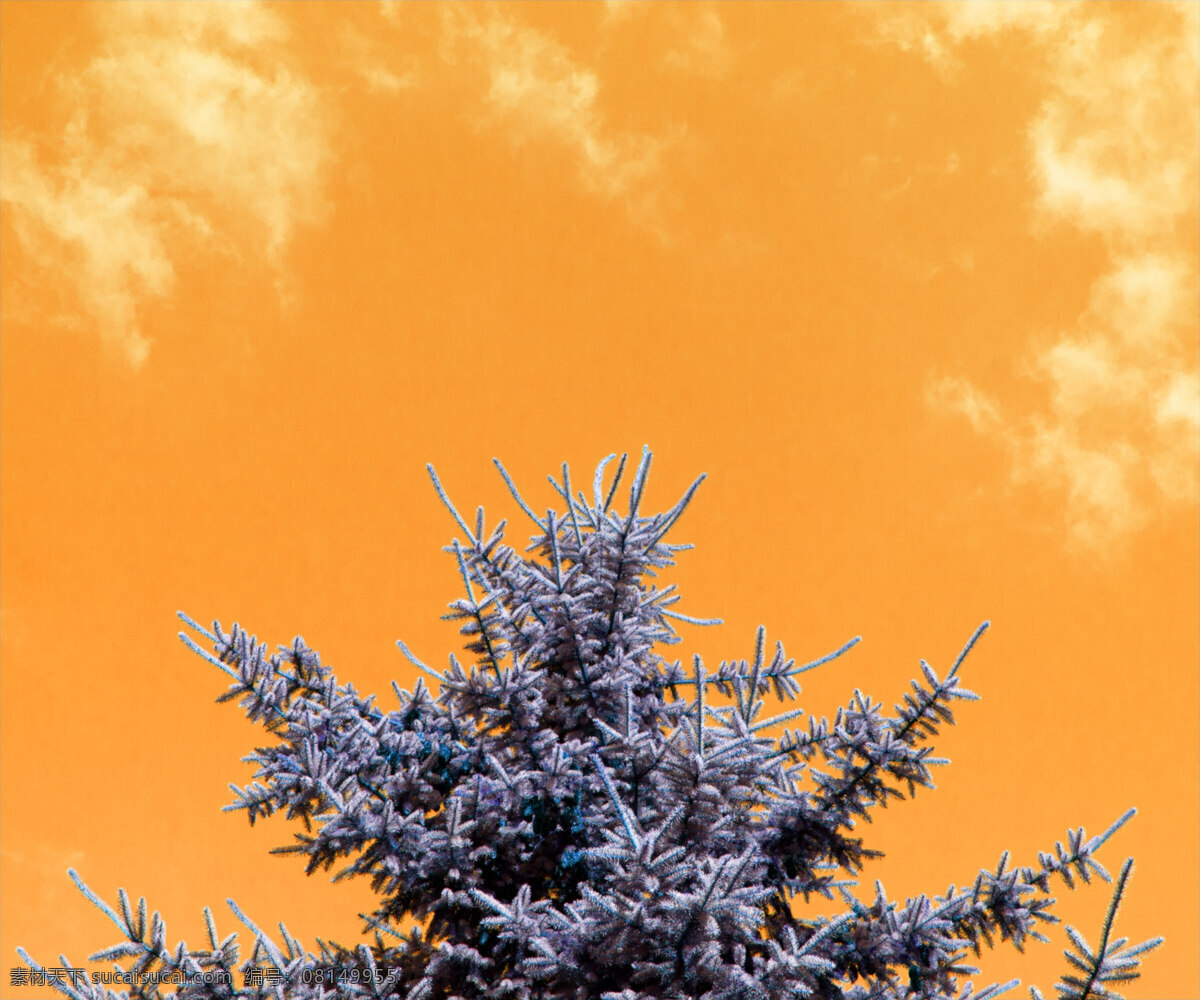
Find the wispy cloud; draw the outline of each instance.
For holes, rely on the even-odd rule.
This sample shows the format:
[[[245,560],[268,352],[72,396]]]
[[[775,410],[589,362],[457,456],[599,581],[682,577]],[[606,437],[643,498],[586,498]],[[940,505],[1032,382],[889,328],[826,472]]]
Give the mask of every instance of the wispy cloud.
[[[631,18],[646,9],[646,3],[642,0],[604,0],[604,22],[609,25],[618,24]]]
[[[97,55],[79,72],[56,80],[55,95],[70,111],[58,134],[5,135],[3,194],[23,248],[47,273],[72,284],[82,313],[136,367],[147,359],[151,337],[140,317],[147,300],[166,297],[175,289],[178,256],[201,247],[258,255],[277,269],[297,227],[321,217],[323,172],[330,155],[326,125],[317,88],[282,59],[287,25],[273,12],[255,3],[224,5],[181,3],[115,4],[94,8],[103,42]]]
[[[666,64],[673,69],[715,78],[724,77],[730,70],[733,63],[733,53],[718,6],[713,2],[689,4],[675,12],[674,20],[679,41],[665,55]]]
[[[600,103],[601,84],[597,73],[576,59],[562,43],[544,32],[513,19],[503,7],[447,6],[444,24],[444,50],[451,59],[462,59],[483,70],[485,82],[481,102],[486,111],[481,120],[489,126],[505,130],[515,143],[549,139],[567,149],[575,161],[581,181],[591,192],[608,199],[620,199],[641,213],[652,205],[665,151],[679,138],[677,134],[658,136],[630,132],[611,126]]]
[[[1123,30],[1122,12],[1074,4],[1003,4],[946,4],[930,9],[921,28],[908,14],[899,29],[893,22],[885,30],[944,69],[952,63],[958,41],[992,32],[1022,30],[1046,50],[1047,94],[1029,128],[1030,173],[1035,187],[1037,230],[1066,225],[1102,238],[1109,261],[1091,289],[1087,307],[1073,326],[1033,344],[1022,372],[1045,388],[1045,405],[1037,412],[1015,413],[968,379],[931,378],[927,398],[934,407],[961,413],[976,430],[1001,442],[1011,456],[1014,480],[1062,490],[1072,542],[1100,550],[1172,505],[1195,502],[1200,491],[1200,379],[1196,367],[1198,280],[1194,244],[1200,176],[1196,108],[1200,103],[1197,4],[1158,5],[1154,20],[1135,33]]]
[[[46,277],[57,274],[73,286],[83,311],[90,317],[105,340],[119,348],[135,368],[145,362],[150,346],[138,320],[138,304],[148,298],[160,298],[173,291],[176,275],[163,242],[168,223],[143,186],[127,178],[101,157],[94,156],[87,142],[71,144],[81,147],[67,153],[52,169],[40,164],[29,142],[7,140],[0,166],[0,185],[4,200],[13,206],[13,222],[18,239]]]
[[[970,2],[945,2],[914,5],[879,2],[859,8],[872,13],[874,29],[880,39],[923,57],[943,76],[952,77],[961,66],[957,52],[961,42],[1006,31],[1018,31],[1036,38],[1042,38],[1056,33],[1081,0],[974,0]]]
[[[684,3],[654,2],[650,0],[605,0],[602,28],[619,30],[634,20],[657,20],[665,44],[661,51],[661,64],[670,71],[717,79],[725,77],[735,63],[735,50],[728,36],[719,5],[713,0],[690,0]]]
[[[582,187],[594,197],[623,207],[634,221],[669,239],[662,215],[668,192],[662,181],[670,155],[687,141],[687,129],[680,124],[643,132],[619,126],[606,106],[602,75],[586,53],[573,50],[547,29],[523,21],[519,8],[493,3],[458,3],[408,6],[384,2],[377,7],[377,38],[358,30],[343,32],[343,56],[355,76],[373,93],[434,92],[481,133],[494,135],[517,146],[541,145],[545,150],[566,154]],[[634,18],[661,16],[672,26],[670,45],[662,47],[656,57],[665,68],[710,76],[720,75],[730,63],[724,28],[715,6],[703,5],[661,11],[653,4],[609,2],[599,20],[600,33],[591,56],[606,49],[604,35]]]
[[[975,430],[981,432],[995,432],[1001,425],[1000,413],[996,405],[988,396],[967,380],[950,376],[943,376],[929,381],[926,388],[927,403],[936,408],[955,411],[964,416]]]
[[[420,61],[415,53],[403,51],[395,42],[395,33],[405,30],[404,12],[397,3],[382,3],[378,9],[386,25],[385,32],[373,31],[347,19],[337,36],[342,71],[358,79],[370,93],[393,96],[419,86],[424,81]]]

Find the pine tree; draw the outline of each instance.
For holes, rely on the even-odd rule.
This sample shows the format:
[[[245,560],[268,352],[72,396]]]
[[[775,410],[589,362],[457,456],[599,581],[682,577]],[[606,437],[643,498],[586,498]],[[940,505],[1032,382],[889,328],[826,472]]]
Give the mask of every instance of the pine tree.
[[[933,786],[931,737],[953,720],[953,703],[978,697],[958,683],[961,663],[988,625],[981,625],[942,678],[927,664],[892,714],[860,691],[834,716],[770,737],[767,732],[799,718],[800,708],[767,717],[765,698],[796,699],[799,675],[848,651],[856,642],[799,667],[759,629],[753,659],[724,662],[710,674],[697,655],[687,668],[660,653],[679,640],[675,623],[710,624],[674,610],[679,594],[652,581],[685,546],[665,541],[704,479],[702,475],[666,513],[641,513],[651,458],[646,450],[632,478],[626,514],[614,509],[626,457],[606,488],[606,458],[595,474],[591,499],[573,492],[568,469],[552,484],[564,507],[538,516],[496,464],[535,532],[524,557],[504,543],[504,522],[487,532],[482,507],[469,527],[429,466],[434,485],[462,535],[449,546],[466,590],[446,616],[460,623],[472,660],[434,671],[400,648],[440,689],[436,697],[421,679],[386,712],[338,680],[301,638],[273,653],[236,624],[228,631],[180,616],[212,651],[181,632],[184,643],[227,674],[232,684],[219,700],[236,700],[277,742],[255,752],[258,781],[234,792],[249,821],[281,811],[304,826],[293,843],[276,851],[303,856],[308,874],[342,864],[336,878],[368,877],[380,903],[364,920],[374,942],[352,948],[321,941],[309,952],[280,923],[277,941],[229,902],[254,943],[242,954],[236,933],[222,938],[207,908],[208,948],[168,947],[163,920],[121,890],[114,910],[71,872],[83,893],[115,923],[123,940],[92,959],[123,961],[129,988],[118,992],[89,980],[55,983],[70,998],[157,997],[174,980],[180,998],[283,997],[472,998],[823,998],[994,998],[1016,982],[974,991],[967,956],[999,941],[1047,940],[1038,928],[1055,921],[1050,880],[1109,879],[1095,852],[1135,812],[1131,809],[1099,837],[1075,830],[1031,866],[1011,867],[1007,853],[963,888],[892,902],[877,881],[869,902],[855,895],[856,877],[878,855],[854,831],[873,808]],[[1135,979],[1140,955],[1162,939],[1131,948],[1107,938],[1132,863],[1125,862],[1097,953],[1071,928],[1075,972],[1058,986],[1060,998],[1105,1000],[1107,984]],[[792,913],[794,898],[822,900],[830,915],[803,920]]]

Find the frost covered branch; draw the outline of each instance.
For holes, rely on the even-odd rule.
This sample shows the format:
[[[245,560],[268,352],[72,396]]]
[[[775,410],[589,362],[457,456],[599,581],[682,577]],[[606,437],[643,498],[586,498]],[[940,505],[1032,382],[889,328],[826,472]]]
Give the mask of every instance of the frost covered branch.
[[[681,639],[676,627],[714,621],[677,611],[677,589],[655,582],[686,546],[665,541],[698,492],[701,475],[666,512],[644,513],[652,456],[645,450],[633,474],[624,514],[615,507],[627,461],[623,455],[610,482],[601,463],[589,498],[572,488],[568,467],[550,484],[566,509],[538,515],[499,462],[500,475],[535,531],[521,553],[507,543],[503,520],[488,531],[482,507],[470,526],[431,467],[433,486],[461,533],[449,546],[464,587],[446,617],[459,623],[469,658],[435,671],[400,643],[404,655],[425,675],[387,711],[339,680],[301,637],[272,653],[239,625],[204,627],[184,614],[183,641],[231,682],[219,701],[233,701],[275,741],[250,755],[256,778],[227,806],[255,820],[279,812],[303,827],[278,853],[302,855],[309,873],[339,865],[335,878],[366,877],[379,900],[363,927],[375,940],[349,947],[319,941],[309,951],[280,924],[277,939],[229,901],[252,946],[242,954],[236,933],[221,938],[207,909],[208,948],[168,947],[164,922],[121,890],[114,910],[72,873],[81,890],[115,924],[123,940],[91,957],[137,975],[123,994],[89,982],[55,984],[74,1000],[159,996],[174,976],[181,1000],[242,997],[511,998],[634,1000],[663,997],[855,1000],[992,1000],[1014,984],[975,989],[966,955],[1007,940],[1019,949],[1055,921],[1050,880],[1109,879],[1094,855],[1133,811],[1096,838],[1076,830],[1030,866],[1011,866],[1009,855],[943,894],[891,901],[878,881],[869,904],[854,895],[858,876],[879,852],[865,846],[856,826],[877,808],[933,787],[934,737],[954,721],[953,704],[979,697],[960,685],[959,668],[988,625],[980,625],[943,677],[926,663],[892,712],[859,690],[834,714],[789,730],[804,710],[766,711],[766,698],[792,702],[801,694],[797,676],[847,653],[859,639],[800,667],[759,628],[751,659],[726,660],[710,671],[697,655],[688,669],[663,653]],[[1162,939],[1129,948],[1109,934],[1130,869],[1123,867],[1097,952],[1070,928],[1073,969],[1058,988],[1063,1000],[1112,1000],[1110,985],[1136,977],[1139,957]],[[795,899],[821,897],[829,915],[801,920],[792,909]]]

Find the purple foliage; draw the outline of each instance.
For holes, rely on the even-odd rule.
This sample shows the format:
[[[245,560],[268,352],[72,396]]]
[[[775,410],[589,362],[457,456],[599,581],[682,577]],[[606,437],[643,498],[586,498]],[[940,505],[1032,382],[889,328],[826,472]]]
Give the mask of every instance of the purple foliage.
[[[138,982],[122,993],[91,982],[57,984],[71,998],[159,996],[174,973],[178,997],[570,998],[599,1000],[781,998],[994,998],[1014,984],[974,991],[967,954],[1006,939],[1019,948],[1053,917],[1050,879],[1107,877],[1094,853],[1133,811],[1097,838],[1075,831],[1032,866],[1010,868],[1007,857],[946,894],[890,901],[878,882],[868,903],[851,891],[872,852],[855,833],[858,820],[888,801],[933,786],[930,768],[941,764],[928,741],[953,720],[952,703],[978,697],[959,685],[959,665],[988,624],[979,627],[943,678],[927,664],[892,713],[860,692],[834,716],[772,738],[767,732],[798,717],[799,708],[767,718],[764,696],[795,700],[799,674],[851,648],[798,667],[778,643],[769,654],[760,628],[753,659],[722,663],[715,672],[663,658],[662,649],[679,641],[674,623],[707,624],[673,610],[679,595],[653,581],[683,547],[665,540],[704,477],[664,514],[641,512],[651,455],[646,451],[633,476],[625,514],[613,509],[626,458],[607,487],[601,462],[590,499],[572,489],[566,465],[554,487],[565,509],[538,517],[499,468],[535,531],[525,556],[504,543],[504,521],[488,533],[481,508],[472,527],[458,514],[430,467],[436,489],[465,537],[451,545],[466,591],[446,616],[461,623],[472,659],[437,673],[407,654],[439,687],[395,691],[400,705],[386,712],[337,679],[300,637],[274,654],[238,626],[210,630],[181,615],[211,650],[182,638],[232,679],[226,694],[277,741],[253,754],[259,781],[233,791],[250,821],[280,811],[304,825],[293,844],[277,850],[304,856],[308,873],[338,865],[337,878],[366,876],[380,899],[373,913],[363,915],[375,941],[352,948],[321,942],[309,952],[281,926],[277,942],[229,902],[254,942],[243,955],[235,933],[221,939],[208,909],[209,947],[167,949],[164,922],[121,892],[114,910],[71,873],[84,893],[115,922],[124,940],[92,958],[122,960]],[[1107,939],[1129,866],[1125,866],[1097,954],[1072,930],[1074,970],[1058,988],[1063,998],[1112,998],[1104,984],[1136,978],[1138,955],[1160,939],[1129,949]],[[793,898],[825,900],[829,916],[802,920],[793,914]]]

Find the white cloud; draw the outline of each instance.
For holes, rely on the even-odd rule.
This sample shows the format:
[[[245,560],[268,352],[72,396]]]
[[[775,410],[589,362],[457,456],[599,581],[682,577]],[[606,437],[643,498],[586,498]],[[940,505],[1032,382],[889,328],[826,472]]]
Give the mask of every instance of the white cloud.
[[[394,24],[399,24],[401,20],[403,6],[400,0],[379,0],[379,5],[382,15],[390,22]]]
[[[874,33],[880,40],[921,56],[945,78],[950,79],[962,68],[957,49],[965,41],[986,37],[1004,31],[1019,31],[1033,38],[1042,38],[1055,32],[1081,0],[948,0],[918,4],[901,4],[888,1],[857,5],[856,9],[871,14]]]
[[[667,52],[666,63],[669,67],[682,71],[715,78],[726,76],[733,61],[733,55],[717,5],[711,2],[690,4],[680,9],[675,19],[677,32],[680,37],[679,43]]]
[[[395,44],[395,29],[402,27],[402,12],[398,5],[383,3],[379,8],[388,29],[384,32],[370,31],[349,21],[343,24],[338,36],[340,61],[344,72],[359,79],[369,93],[393,96],[416,87],[421,83],[423,75],[418,57]]]
[[[416,85],[416,77],[410,73],[399,74],[383,66],[367,66],[360,69],[360,75],[370,92],[375,93],[395,94],[412,87]]]
[[[1196,109],[1200,104],[1199,4],[1154,7],[1158,24],[1136,36],[1124,30],[1120,12],[1074,4],[979,4],[939,4],[918,24],[907,10],[902,28],[887,26],[893,40],[910,48],[919,27],[933,37],[931,60],[945,70],[962,39],[1021,28],[1043,50],[1047,68],[1047,94],[1028,129],[1038,228],[1064,224],[1100,236],[1108,250],[1108,264],[1092,285],[1088,305],[1075,324],[1033,347],[1023,371],[1047,390],[1043,409],[1023,414],[1006,411],[984,390],[965,380],[934,379],[926,397],[933,407],[963,414],[977,431],[998,440],[1010,454],[1014,479],[1064,491],[1066,520],[1074,543],[1096,550],[1140,527],[1159,511],[1200,497],[1200,377],[1196,370],[1198,262],[1187,233],[1195,232],[1200,174]]]
[[[604,22],[611,25],[622,22],[646,10],[645,0],[604,0]]]
[[[1169,378],[1159,396],[1155,417],[1158,424],[1168,427],[1179,425],[1185,430],[1189,429],[1193,434],[1200,426],[1200,373],[1176,373]]]
[[[1020,460],[1016,467],[1017,478],[1042,484],[1055,483],[1066,488],[1068,521],[1071,542],[1093,551],[1100,551],[1117,538],[1141,527],[1149,510],[1137,493],[1141,455],[1128,441],[1114,440],[1099,450],[1081,444],[1072,425],[1045,421],[1035,416],[1030,432],[1020,443]]]
[[[1194,503],[1200,493],[1200,378],[1187,345],[1195,343],[1196,276],[1155,256],[1124,259],[1094,284],[1089,305],[1075,325],[1032,351],[1024,372],[1044,387],[1047,401],[1041,410],[1022,414],[1004,408],[992,395],[967,379],[932,379],[926,399],[934,409],[963,415],[975,430],[999,442],[1008,453],[1016,481],[1064,491],[1064,515],[1073,542],[1097,551],[1145,524],[1156,512],[1181,503]]]
[[[1100,234],[1119,247],[1142,244],[1167,233],[1183,213],[1195,210],[1198,186],[1196,148],[1197,61],[1195,51],[1183,33],[1183,22],[1168,7],[1158,35],[1131,43],[1118,20],[1088,19],[1064,32],[1053,49],[1054,88],[1030,128],[1040,207],[1045,216]]]
[[[661,157],[675,137],[656,137],[619,130],[610,126],[599,101],[601,86],[597,73],[576,61],[565,46],[545,33],[512,20],[495,8],[455,7],[446,9],[445,32],[448,51],[483,68],[487,82],[483,100],[491,124],[504,128],[517,143],[548,138],[569,149],[577,164],[580,178],[589,190],[607,198],[623,198],[644,207],[661,165]]]
[[[654,134],[617,127],[605,107],[599,72],[549,32],[522,21],[514,7],[493,3],[464,3],[408,6],[384,3],[379,9],[380,37],[349,30],[342,32],[343,54],[369,91],[384,93],[438,85],[475,128],[502,135],[516,146],[539,144],[543,149],[565,151],[582,186],[591,194],[624,207],[635,221],[670,241],[661,215],[670,195],[660,181],[666,156],[687,138],[683,126],[667,127]],[[719,63],[727,59],[720,17],[705,5],[683,14],[666,13],[678,36],[678,67],[711,74],[723,71]],[[649,16],[656,5],[609,0],[597,27],[617,30],[626,19]],[[420,57],[410,42],[413,36],[432,43],[442,66]]]
[[[1200,372],[1176,372],[1159,387],[1154,410],[1154,431],[1160,447],[1149,458],[1149,472],[1156,486],[1167,499],[1176,502],[1194,501],[1196,496],[1197,455],[1200,438]]]
[[[321,174],[330,154],[316,86],[284,64],[277,42],[286,37],[286,25],[272,13],[254,4],[171,3],[162,5],[120,4],[105,8],[110,51],[91,66],[86,82],[113,117],[115,135],[132,155],[157,132],[162,138],[149,146],[154,171],[197,185],[212,197],[215,208],[247,214],[261,226],[267,252],[277,258],[298,225],[316,220],[322,212]]]
[[[926,401],[933,407],[958,413],[965,417],[975,430],[981,432],[994,430],[1000,424],[1000,414],[995,404],[968,380],[948,376],[929,381],[926,390]]]
[[[1185,346],[1195,336],[1186,329],[1195,319],[1195,279],[1181,267],[1156,255],[1121,260],[1093,286],[1090,304],[1075,327],[1034,353],[1031,369],[1048,391],[1047,409],[1020,423],[1007,423],[998,430],[1010,450],[1018,477],[1066,487],[1068,522],[1077,539],[1097,547],[1121,532],[1137,528],[1160,506],[1196,500],[1200,441],[1200,377],[1192,370]]]
[[[1195,331],[1195,271],[1189,268],[1182,252],[1171,254],[1148,251],[1120,256],[1112,261],[1109,270],[1097,280],[1092,289],[1091,299],[1085,319],[1092,324],[1107,324],[1113,337],[1124,343],[1126,350],[1142,356],[1148,365],[1162,357],[1165,361]]]
[[[956,44],[966,39],[982,37],[1006,30],[1017,30],[1040,36],[1057,31],[1078,0],[1024,0],[1017,2],[1010,0],[972,0],[968,3],[945,3],[938,6],[937,14],[943,19],[943,29],[951,41]]]
[[[150,299],[167,297],[174,288],[177,255],[198,246],[258,254],[276,268],[297,226],[318,220],[323,208],[322,175],[330,154],[318,91],[300,74],[284,65],[278,46],[288,34],[279,16],[255,3],[228,5],[178,2],[105,5],[94,8],[102,41],[100,53],[77,74],[57,80],[57,94],[74,108],[60,135],[5,136],[3,200],[11,205],[14,229],[31,258],[74,284],[79,306],[108,342],[120,348],[135,367],[146,360],[151,336],[141,326],[142,306]]]
[[[147,298],[162,298],[173,290],[176,276],[164,245],[165,222],[143,186],[125,178],[87,148],[74,152],[54,170],[44,169],[28,142],[8,141],[0,165],[0,183],[4,200],[13,206],[13,224],[19,240],[45,274],[66,277],[76,287],[83,310],[92,318],[104,340],[119,349],[134,367],[140,366],[148,356],[149,342],[138,321],[138,304]]]
[[[683,4],[658,3],[653,0],[606,0],[604,17],[600,26],[609,29],[617,29],[636,18],[653,18],[660,23],[663,36],[669,40],[662,58],[663,66],[674,71],[717,79],[726,76],[734,62],[734,50],[728,39],[719,4],[712,0],[696,0]]]
[[[1114,350],[1111,341],[1101,334],[1086,340],[1061,339],[1035,356],[1038,374],[1051,389],[1050,407],[1061,420],[1079,421],[1100,408],[1134,404],[1144,393],[1142,372],[1136,367],[1123,363]]]

